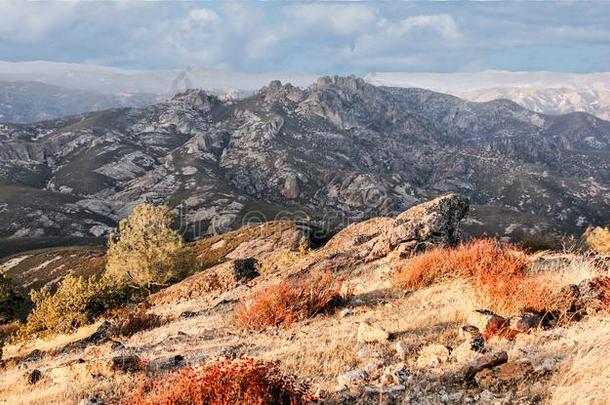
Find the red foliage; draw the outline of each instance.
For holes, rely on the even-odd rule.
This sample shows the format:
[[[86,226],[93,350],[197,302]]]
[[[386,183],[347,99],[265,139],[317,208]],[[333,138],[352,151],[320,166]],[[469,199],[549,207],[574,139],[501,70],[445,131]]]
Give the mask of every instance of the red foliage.
[[[342,299],[340,291],[343,280],[333,278],[331,272],[314,272],[294,280],[285,279],[276,284],[264,287],[254,292],[249,301],[239,306],[236,310],[236,321],[241,327],[252,330],[261,330],[270,326],[286,326],[313,316],[317,314],[328,310],[338,305]]]
[[[309,392],[309,387],[305,384],[297,384],[293,376],[283,374],[275,362],[258,361],[250,358],[243,358],[235,360],[226,360],[217,362],[211,366],[194,368],[186,368],[168,375],[156,380],[144,382],[140,388],[126,397],[121,403],[133,405],[232,405],[237,404],[268,405],[296,405],[314,403],[314,398]]]

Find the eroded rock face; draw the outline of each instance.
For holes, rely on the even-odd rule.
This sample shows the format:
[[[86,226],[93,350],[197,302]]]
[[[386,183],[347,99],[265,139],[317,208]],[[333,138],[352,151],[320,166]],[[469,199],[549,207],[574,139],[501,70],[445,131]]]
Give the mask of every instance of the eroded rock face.
[[[9,186],[0,186],[0,236],[102,236],[136,204],[147,201],[186,207],[183,218],[187,235],[201,236],[241,226],[245,217],[254,210],[273,214],[286,210],[301,211],[335,231],[347,222],[379,216],[394,216],[417,203],[454,191],[468,196],[481,207],[468,225],[473,230],[513,234],[533,230],[581,230],[588,223],[605,223],[609,219],[607,198],[610,144],[610,123],[582,114],[547,116],[531,112],[503,99],[481,104],[426,90],[377,87],[355,77],[324,77],[305,90],[274,81],[246,99],[225,101],[197,90],[189,90],[163,103],[139,109],[116,109],[27,125],[0,124],[0,178]]]

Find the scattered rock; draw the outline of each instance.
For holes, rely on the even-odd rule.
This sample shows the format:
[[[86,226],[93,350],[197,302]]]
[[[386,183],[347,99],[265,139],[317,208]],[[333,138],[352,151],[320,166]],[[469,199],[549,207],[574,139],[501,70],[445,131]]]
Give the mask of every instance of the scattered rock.
[[[364,389],[365,392],[371,394],[378,394],[395,395],[405,390],[407,388],[403,385],[394,385],[386,387],[372,386],[365,386]]]
[[[105,404],[104,401],[96,397],[91,397],[93,398],[86,398],[81,400],[78,404],[79,405],[103,405]]]
[[[25,357],[22,362],[30,363],[37,362],[43,359],[43,352],[40,350],[36,349],[32,351],[27,355]]]
[[[403,359],[407,356],[410,351],[410,347],[408,343],[405,341],[400,341],[396,342],[396,352],[399,357]]]
[[[369,376],[367,372],[363,370],[358,369],[354,369],[343,374],[338,377],[337,381],[339,385],[348,386],[360,385],[368,380]]]
[[[558,359],[550,357],[551,358],[546,358],[541,362],[539,366],[535,368],[535,371],[540,372],[549,372],[555,370],[557,367],[559,362]]]
[[[135,355],[120,355],[112,358],[111,363],[111,370],[125,373],[139,371],[141,368],[141,361],[139,357]]]
[[[430,344],[430,345],[423,347],[417,360],[416,364],[418,368],[433,368],[437,367],[448,360],[449,356],[449,350],[446,346],[439,344]]]
[[[148,369],[156,371],[163,371],[181,368],[185,366],[185,358],[181,355],[174,355],[176,356],[163,357],[154,359],[148,364]]]
[[[351,308],[344,308],[339,312],[339,316],[343,318],[344,317],[346,317],[352,314],[352,312],[353,312]]]
[[[494,367],[501,364],[508,362],[508,354],[504,351],[494,353],[482,355],[465,366],[462,371],[462,376],[463,380],[467,381],[471,381],[475,376],[479,372],[485,369]]]
[[[36,369],[35,369],[29,373],[27,377],[27,383],[31,385],[36,384],[42,378],[42,374],[40,370]]]
[[[117,341],[113,341],[111,345],[111,349],[114,351],[118,351],[126,349],[122,342]]]
[[[191,318],[198,316],[198,313],[193,311],[185,311],[181,313],[180,316],[182,318],[188,319]]]
[[[381,343],[386,341],[390,338],[390,334],[382,328],[374,325],[366,321],[364,321],[359,324],[357,335],[358,342],[365,343]]]
[[[252,257],[242,259],[237,259],[233,261],[233,268],[235,280],[236,282],[250,280],[260,275],[257,269],[258,261]]]
[[[522,360],[518,361],[508,362],[491,369],[485,369],[478,373],[475,378],[479,386],[486,386],[490,387],[499,383],[508,384],[514,384],[528,377],[534,370],[530,362],[526,360]]]

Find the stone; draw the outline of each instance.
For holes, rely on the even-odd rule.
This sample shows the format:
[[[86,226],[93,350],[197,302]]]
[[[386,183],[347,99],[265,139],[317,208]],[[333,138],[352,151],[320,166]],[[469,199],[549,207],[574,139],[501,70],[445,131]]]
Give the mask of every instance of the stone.
[[[418,358],[416,364],[418,368],[435,368],[446,362],[449,358],[449,350],[446,346],[439,344],[431,344],[422,348]]]
[[[360,385],[367,381],[369,377],[368,373],[366,371],[359,369],[355,369],[338,376],[337,381],[339,385],[348,386]]]
[[[96,397],[91,397],[93,398],[85,398],[80,401],[79,401],[78,405],[103,405],[105,404],[104,401]]]
[[[494,367],[501,364],[508,362],[508,356],[505,351],[501,351],[495,353],[485,354],[478,357],[466,365],[462,370],[462,377],[464,381],[471,381],[475,376],[479,372],[485,369]]]
[[[408,343],[405,341],[401,340],[396,342],[396,352],[398,356],[402,359],[404,359],[410,351],[410,347]]]
[[[535,368],[535,371],[540,372],[549,372],[554,371],[558,366],[559,362],[556,358],[548,357],[550,358],[545,358],[540,364],[539,366]]]
[[[173,356],[163,357],[158,358],[154,359],[148,363],[148,369],[156,371],[164,371],[176,369],[181,368],[185,366],[185,360],[184,356],[178,354]]]
[[[112,358],[110,366],[111,370],[126,373],[139,371],[141,368],[141,362],[140,358],[136,355],[120,355]]]
[[[42,373],[40,370],[36,369],[34,369],[28,374],[27,379],[27,383],[31,385],[33,385],[40,381],[42,377]]]
[[[357,334],[357,338],[358,342],[363,343],[382,343],[386,341],[390,338],[390,334],[382,328],[378,326],[374,325],[366,321],[364,321],[359,323]]]
[[[352,312],[353,312],[351,308],[344,308],[339,312],[339,316],[343,318],[348,316],[352,314]]]
[[[528,360],[520,360],[504,363],[494,368],[490,368],[480,371],[475,377],[476,381],[479,386],[485,386],[490,387],[500,383],[512,385],[527,378],[534,370],[531,364]]]
[[[252,257],[242,259],[237,259],[233,261],[233,268],[234,276],[236,281],[250,280],[260,275],[257,269],[258,261]]]

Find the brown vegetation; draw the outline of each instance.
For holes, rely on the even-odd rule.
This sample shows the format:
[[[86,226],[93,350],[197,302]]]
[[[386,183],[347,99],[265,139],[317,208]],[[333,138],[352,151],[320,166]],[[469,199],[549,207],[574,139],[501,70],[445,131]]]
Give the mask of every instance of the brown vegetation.
[[[259,361],[249,358],[241,359],[220,361],[208,367],[192,368],[187,368],[156,380],[149,380],[143,383],[141,387],[125,399],[122,403],[134,405],[172,404],[191,405],[206,404],[211,405],[262,404],[293,405],[312,403],[314,398],[308,391],[308,386],[301,384],[297,384],[294,377],[282,373],[275,362],[267,362]]]
[[[535,276],[527,274],[528,264],[527,256],[513,245],[503,245],[496,241],[488,239],[482,239],[460,245],[454,248],[446,247],[439,247],[412,258],[403,266],[394,272],[394,286],[404,289],[417,289],[446,280],[457,278],[465,278],[471,280],[482,300],[494,311],[512,313],[528,308],[539,310],[547,309],[552,290]]]
[[[236,321],[242,328],[253,330],[260,330],[272,326],[287,326],[291,324],[314,316],[335,307],[342,300],[341,291],[342,280],[334,278],[330,272],[315,272],[300,277],[295,280],[284,279],[278,283],[258,289],[247,302],[239,306],[236,310]]]
[[[115,336],[131,336],[138,332],[153,329],[162,326],[166,321],[159,315],[152,313],[148,313],[145,308],[140,308],[133,310],[129,308],[120,311],[121,313],[114,316],[113,319],[113,326],[112,331]]]

